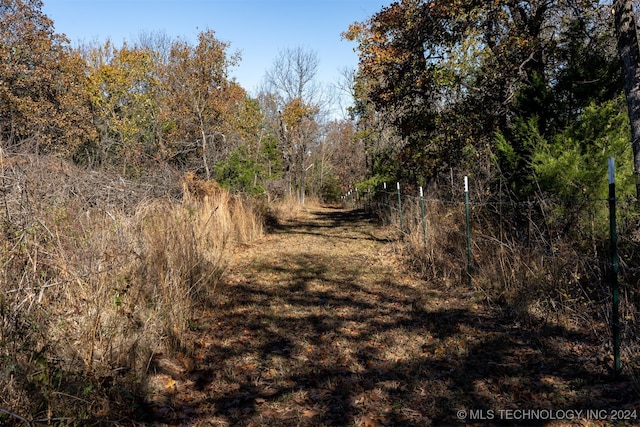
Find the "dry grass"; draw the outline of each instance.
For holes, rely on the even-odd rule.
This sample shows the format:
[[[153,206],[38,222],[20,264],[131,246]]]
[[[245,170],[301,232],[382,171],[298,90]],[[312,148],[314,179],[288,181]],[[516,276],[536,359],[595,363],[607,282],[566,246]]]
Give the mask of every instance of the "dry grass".
[[[301,426],[331,425],[372,426],[399,425],[416,426],[465,424],[457,416],[458,410],[547,409],[613,408],[626,409],[637,407],[637,395],[630,390],[630,380],[613,382],[608,378],[601,344],[590,335],[541,322],[531,328],[500,309],[479,302],[475,291],[437,280],[422,280],[401,262],[397,229],[382,226],[360,210],[352,211],[324,207],[304,210],[296,220],[283,221],[256,244],[236,252],[211,310],[203,310],[191,335],[196,344],[193,354],[167,362],[150,383],[149,421],[173,425],[268,425]],[[473,425],[502,425],[510,422],[495,420],[495,424],[478,423]],[[580,425],[595,426],[599,423],[583,419]]]
[[[424,207],[425,213],[425,222],[423,228],[422,219],[422,211],[419,200],[411,200],[411,204],[407,202],[403,208],[403,235],[404,249],[407,253],[407,261],[426,278],[441,280],[447,285],[463,283],[467,276],[464,263],[459,262],[466,259],[465,234],[464,228],[459,225],[464,225],[464,213],[459,209],[450,209],[439,203],[431,201],[425,201]]]
[[[600,341],[606,352],[612,353],[610,323],[611,297],[607,282],[606,242],[597,243],[594,238],[586,243],[552,228],[554,224],[529,217],[529,226],[522,229],[510,227],[490,205],[471,206],[472,287],[476,300],[514,316],[520,324],[533,328],[547,323],[575,333],[585,333]],[[419,199],[405,196],[403,203],[402,243],[397,246],[397,250],[408,264],[424,278],[454,289],[468,289],[469,277],[467,273],[467,241],[463,203],[447,203],[439,201],[425,201],[426,224],[424,230]],[[621,272],[622,359],[626,374],[636,377],[640,376],[638,333],[638,300],[640,296],[633,285],[637,280],[634,268],[628,268],[627,273]],[[385,222],[398,226],[398,218],[394,206],[396,200],[392,198],[391,209],[385,208],[386,203],[375,205]],[[625,249],[630,253],[621,255],[626,267],[634,267],[633,248],[638,246],[625,239]],[[543,211],[540,215],[548,221],[548,215]],[[631,233],[618,229],[621,235]]]
[[[305,197],[305,204],[301,204],[297,197],[286,197],[288,198],[281,199],[273,203],[269,207],[273,217],[276,221],[291,221],[303,217],[308,214],[309,210],[319,207],[321,203],[319,199],[314,197]]]
[[[111,412],[110,405],[119,404],[135,408],[131,393],[121,392],[141,383],[156,355],[177,353],[185,349],[184,334],[188,329],[194,308],[203,304],[214,290],[227,264],[229,249],[235,245],[255,239],[262,234],[262,218],[247,202],[220,189],[189,176],[185,177],[182,200],[174,199],[175,187],[165,187],[166,196],[150,195],[148,187],[77,169],[59,160],[23,156],[2,159],[4,185],[0,285],[0,356],[3,368],[0,374],[0,407],[15,414],[29,414],[32,420],[71,415],[79,419],[99,418]],[[0,424],[17,419],[0,413]]]

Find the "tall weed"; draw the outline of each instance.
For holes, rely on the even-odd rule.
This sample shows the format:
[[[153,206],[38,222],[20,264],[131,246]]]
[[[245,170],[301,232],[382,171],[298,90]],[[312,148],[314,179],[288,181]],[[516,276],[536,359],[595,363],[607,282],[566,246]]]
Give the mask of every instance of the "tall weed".
[[[190,176],[184,177],[183,198],[175,199],[173,187],[162,197],[123,183],[118,179],[75,168],[59,160],[33,157],[3,158],[4,191],[0,251],[0,359],[0,407],[16,414],[34,414],[40,419],[85,413],[86,417],[99,417],[113,401],[131,408],[130,395],[120,392],[141,383],[155,354],[181,352],[186,346],[184,335],[195,308],[202,306],[216,287],[225,268],[229,251],[234,245],[255,239],[262,234],[262,217],[250,203],[221,189]],[[105,187],[117,185],[129,193],[128,199],[118,192],[114,204],[113,190],[105,191]],[[87,186],[87,181],[96,184],[93,189]]]
[[[529,327],[558,326],[568,331],[586,332],[603,344],[603,354],[611,351],[611,293],[606,279],[609,271],[608,229],[595,213],[591,213],[583,206],[570,206],[539,194],[533,201],[518,203],[491,199],[490,193],[478,192],[471,195],[470,217],[471,239],[471,282],[467,270],[467,240],[465,210],[462,194],[454,201],[448,188],[441,186],[442,190],[431,192],[425,203],[425,224],[423,229],[420,201],[417,196],[402,196],[402,224],[400,249],[409,263],[427,279],[453,289],[460,288],[473,292],[478,300],[503,311],[516,321]],[[638,243],[637,220],[627,220],[636,216],[625,214],[619,222],[619,251],[622,266],[619,278],[621,285],[621,313],[623,337],[622,350],[626,371],[632,375],[640,375],[637,319],[640,296],[636,288],[638,280]],[[386,223],[400,225],[396,194],[378,193],[367,205]],[[579,213],[582,218],[594,218],[591,222],[571,223],[566,216],[569,209],[583,209]],[[485,189],[489,185],[477,185]],[[602,203],[606,211],[606,199]],[[574,217],[579,214],[568,212]]]

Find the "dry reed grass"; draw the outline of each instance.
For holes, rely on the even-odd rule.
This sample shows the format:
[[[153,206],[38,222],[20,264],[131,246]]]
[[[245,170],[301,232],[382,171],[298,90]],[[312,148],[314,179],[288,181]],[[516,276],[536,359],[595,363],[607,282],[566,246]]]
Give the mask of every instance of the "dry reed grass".
[[[301,218],[312,209],[321,205],[321,201],[316,197],[307,196],[303,205],[298,198],[293,196],[281,199],[272,203],[269,207],[272,217],[277,221],[289,221]]]
[[[568,241],[556,240],[552,245],[539,236],[528,236],[528,244],[513,230],[501,229],[492,217],[479,206],[471,211],[472,284],[482,298],[494,305],[508,304],[517,315],[528,316],[531,301],[548,298],[559,299],[554,311],[563,306],[563,298],[580,297],[574,290],[570,296],[564,295],[561,290],[577,286],[579,295],[591,292],[584,289],[582,279],[602,276],[601,266],[587,263],[577,252],[577,247]],[[419,198],[408,197],[403,199],[402,249],[409,264],[426,278],[438,280],[446,286],[468,285],[467,260],[467,238],[464,205],[457,203],[444,203],[438,200],[424,200],[424,226]],[[387,202],[373,205],[386,223],[398,223],[397,208],[388,209]],[[540,307],[541,302],[537,301],[535,305]]]
[[[155,354],[182,352],[186,346],[183,336],[195,307],[202,305],[214,290],[225,268],[227,254],[233,245],[254,239],[262,234],[262,216],[246,201],[189,174],[183,179],[183,200],[175,199],[176,185],[165,186],[163,198],[153,186],[126,182],[118,178],[78,169],[58,159],[21,156],[12,156],[1,160],[3,185],[0,255],[0,358],[3,362],[0,380],[0,424],[18,419],[5,413],[29,414],[32,420],[44,420],[71,415],[77,418],[101,418],[112,410],[109,401],[135,406],[122,391],[141,383]]]
[[[606,279],[606,243],[582,242],[553,228],[553,223],[546,223],[544,231],[540,229],[528,213],[530,225],[524,231],[508,224],[499,214],[480,204],[471,208],[472,287],[478,301],[503,310],[527,327],[557,326],[569,331],[591,335],[611,351],[610,319],[611,298]],[[423,230],[419,198],[403,197],[403,216],[402,239],[399,246],[408,264],[428,279],[449,286],[467,287],[467,245],[464,204],[425,201],[426,234]],[[621,277],[621,313],[623,336],[622,355],[626,373],[640,378],[638,331],[638,294],[630,284],[634,283],[633,272],[631,276]],[[390,199],[390,204],[383,193],[371,206],[385,222],[398,224],[396,198]],[[627,257],[631,265],[635,261]]]

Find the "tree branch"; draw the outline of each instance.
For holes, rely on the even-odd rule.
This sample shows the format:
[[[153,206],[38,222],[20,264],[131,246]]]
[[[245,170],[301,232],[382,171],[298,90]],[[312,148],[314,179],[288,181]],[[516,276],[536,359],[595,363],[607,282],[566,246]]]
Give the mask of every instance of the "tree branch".
[[[4,413],[8,415],[18,419],[24,422],[27,426],[31,427],[32,425],[32,423],[25,418],[19,415],[0,407],[0,412]]]

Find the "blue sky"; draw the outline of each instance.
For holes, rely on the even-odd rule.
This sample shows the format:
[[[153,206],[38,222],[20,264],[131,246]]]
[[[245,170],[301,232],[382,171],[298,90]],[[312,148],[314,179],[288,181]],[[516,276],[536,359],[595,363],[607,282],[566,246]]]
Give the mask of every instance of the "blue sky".
[[[142,31],[151,32],[162,31],[170,36],[195,41],[198,33],[208,29],[215,30],[218,39],[231,43],[230,51],[241,51],[242,61],[231,73],[243,87],[253,94],[280,51],[290,48],[302,47],[316,52],[320,60],[318,80],[324,84],[335,84],[340,78],[340,70],[346,67],[355,68],[357,64],[357,55],[353,50],[355,44],[341,39],[340,35],[353,22],[366,20],[393,0],[44,0],[43,12],[54,21],[56,32],[66,34],[74,45],[80,42],[103,41],[109,38],[118,45],[124,40],[135,40]]]

